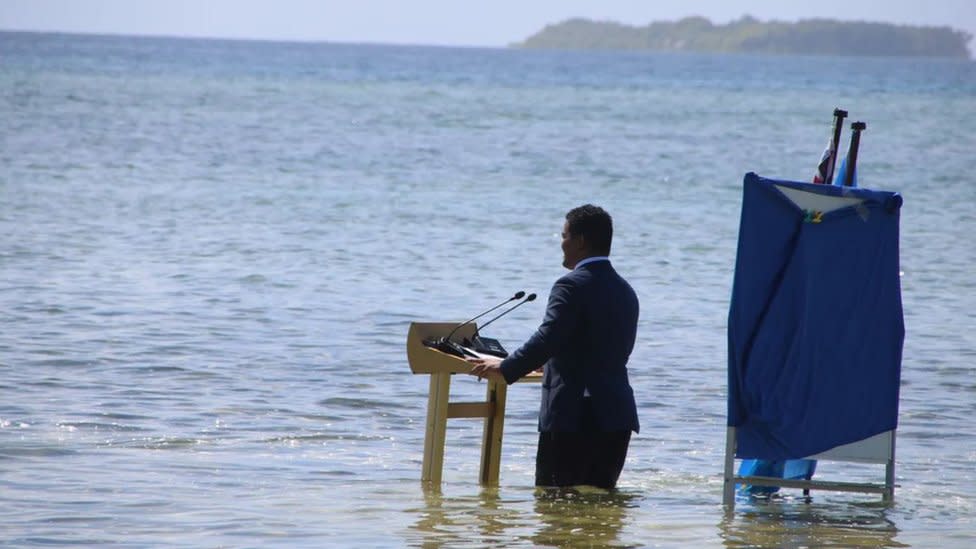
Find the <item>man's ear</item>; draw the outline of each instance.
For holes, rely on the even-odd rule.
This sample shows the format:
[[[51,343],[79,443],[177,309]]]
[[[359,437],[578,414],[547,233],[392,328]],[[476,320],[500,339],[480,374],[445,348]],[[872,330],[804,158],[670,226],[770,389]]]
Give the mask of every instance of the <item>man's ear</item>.
[[[577,249],[582,250],[588,250],[588,244],[586,240],[585,235],[581,234],[576,237],[578,241],[577,248]]]

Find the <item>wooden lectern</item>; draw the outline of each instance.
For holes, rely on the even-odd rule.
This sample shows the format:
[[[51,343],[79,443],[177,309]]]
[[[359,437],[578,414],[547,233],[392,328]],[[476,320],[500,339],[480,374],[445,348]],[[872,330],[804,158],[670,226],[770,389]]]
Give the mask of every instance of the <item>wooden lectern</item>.
[[[430,379],[422,472],[421,480],[435,488],[441,483],[447,418],[484,418],[480,472],[479,483],[485,486],[497,486],[499,478],[501,450],[507,389],[506,381],[488,379],[486,399],[482,402],[449,402],[451,375],[458,373],[468,374],[472,367],[466,360],[425,346],[423,340],[447,336],[459,324],[447,322],[412,322],[407,337],[407,356],[409,365],[413,374],[430,374]],[[473,322],[460,327],[452,339],[459,340],[473,336],[477,328]],[[541,380],[541,375],[529,375],[523,381]]]

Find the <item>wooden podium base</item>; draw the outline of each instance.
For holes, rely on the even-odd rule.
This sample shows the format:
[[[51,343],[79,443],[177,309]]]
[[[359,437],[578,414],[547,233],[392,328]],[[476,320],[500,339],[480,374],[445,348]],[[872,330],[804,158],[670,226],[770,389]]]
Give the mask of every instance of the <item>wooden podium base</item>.
[[[408,361],[414,374],[430,374],[423,462],[421,480],[428,487],[438,488],[441,484],[447,420],[453,418],[484,418],[479,483],[484,486],[498,486],[500,463],[507,392],[507,383],[503,380],[488,380],[485,400],[480,402],[449,402],[452,374],[470,372],[472,366],[466,360],[424,346],[422,342],[429,337],[443,337],[455,327],[456,323],[416,323],[411,323],[407,340]],[[462,327],[458,332],[458,338],[470,337],[477,328],[473,323]],[[541,381],[541,374],[527,376],[520,381]]]
[[[487,486],[497,486],[499,478],[501,448],[502,444],[507,385],[504,381],[489,381],[486,393],[486,400],[482,402],[467,402],[449,403],[449,397],[451,374],[431,374],[428,404],[422,473],[421,480],[426,484],[439,485],[442,477],[443,459],[446,440],[446,430],[447,418],[484,418],[479,480],[480,484]]]

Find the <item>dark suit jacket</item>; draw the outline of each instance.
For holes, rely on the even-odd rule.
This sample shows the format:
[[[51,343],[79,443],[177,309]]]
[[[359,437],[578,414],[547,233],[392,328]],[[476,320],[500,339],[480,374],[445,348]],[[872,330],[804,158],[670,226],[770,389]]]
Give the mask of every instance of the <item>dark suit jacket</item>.
[[[598,427],[604,431],[639,431],[639,425],[633,392],[629,382],[626,365],[635,341],[639,307],[638,299],[632,288],[613,268],[609,261],[596,261],[584,265],[559,279],[552,288],[543,322],[535,333],[524,344],[501,363],[501,371],[509,384],[545,364],[539,425],[539,431],[573,432],[579,430],[584,389],[589,390]]]

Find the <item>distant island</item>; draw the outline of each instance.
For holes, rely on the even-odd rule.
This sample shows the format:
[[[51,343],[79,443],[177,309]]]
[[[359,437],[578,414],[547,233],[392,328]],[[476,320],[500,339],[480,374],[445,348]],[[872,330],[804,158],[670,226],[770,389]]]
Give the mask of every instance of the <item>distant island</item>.
[[[548,26],[523,41],[512,46],[521,48],[556,49],[646,50],[695,52],[877,56],[912,56],[970,58],[968,44],[972,38],[972,34],[947,27],[910,26],[871,22],[847,22],[829,19],[808,19],[795,22],[761,21],[749,15],[727,24],[715,24],[703,17],[689,17],[673,22],[653,22],[645,26],[635,26],[577,18]]]

